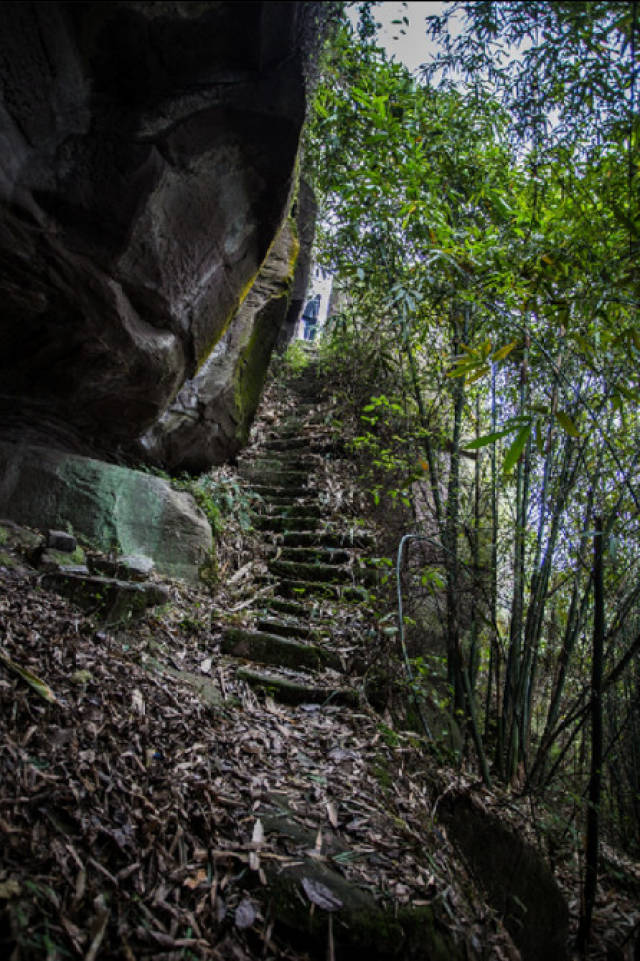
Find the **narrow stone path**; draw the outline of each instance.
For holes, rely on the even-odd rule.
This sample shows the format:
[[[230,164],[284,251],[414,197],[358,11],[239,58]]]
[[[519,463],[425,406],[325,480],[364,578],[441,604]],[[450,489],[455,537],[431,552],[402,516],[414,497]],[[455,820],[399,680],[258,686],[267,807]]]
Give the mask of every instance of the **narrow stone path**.
[[[242,478],[263,501],[254,525],[261,533],[268,556],[268,582],[273,584],[272,596],[251,612],[252,629],[233,627],[227,629],[222,642],[221,653],[242,660],[237,676],[254,688],[268,692],[275,700],[292,705],[310,703],[357,706],[361,699],[345,674],[348,663],[343,650],[333,642],[331,616],[333,605],[367,606],[369,588],[375,583],[375,571],[367,566],[362,554],[374,546],[373,535],[328,508],[328,492],[323,489],[326,461],[344,454],[334,429],[324,422],[320,401],[322,389],[313,359],[303,373],[287,383],[295,400],[295,413],[270,432],[264,441],[247,451],[239,467]]]

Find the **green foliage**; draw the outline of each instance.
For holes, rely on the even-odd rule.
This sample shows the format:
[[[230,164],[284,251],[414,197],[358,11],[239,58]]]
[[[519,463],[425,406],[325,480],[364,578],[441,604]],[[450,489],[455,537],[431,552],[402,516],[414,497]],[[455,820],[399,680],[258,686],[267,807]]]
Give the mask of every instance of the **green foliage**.
[[[337,277],[338,308],[319,354],[349,415],[343,418],[366,485],[388,521],[425,532],[439,552],[437,579],[413,577],[410,588],[422,599],[441,597],[438,671],[424,648],[414,663],[417,698],[450,721],[447,737],[459,748],[458,720],[471,732],[479,758],[485,738],[499,774],[508,780],[522,764],[537,785],[558,774],[563,758],[581,764],[586,738],[579,721],[587,701],[592,627],[590,534],[595,512],[604,518],[606,541],[615,543],[616,559],[607,557],[608,668],[629,667],[640,614],[638,582],[640,402],[639,177],[635,48],[639,39],[635,3],[453,3],[468,19],[459,39],[448,36],[447,17],[429,20],[431,33],[443,42],[441,63],[462,72],[467,82],[433,87],[416,80],[377,49],[370,6],[357,38],[345,24],[326,57],[305,146],[305,159],[321,205],[320,256]],[[631,764],[611,772],[612,785],[628,784],[618,823],[623,830],[639,786]],[[638,682],[627,673],[618,693],[640,731],[631,703]],[[624,712],[611,707],[611,740],[624,739]],[[520,56],[496,58],[521,43]],[[426,644],[416,625],[410,643]],[[624,743],[638,763],[630,734]],[[484,709],[484,726],[474,722]]]
[[[294,375],[302,373],[309,363],[309,353],[298,339],[289,344],[284,355],[284,371],[289,374]]]
[[[252,523],[252,509],[257,496],[245,490],[239,482],[233,479],[217,479],[209,475],[203,475],[197,478],[185,474],[172,480],[173,486],[177,489],[186,491],[192,495],[207,517],[215,537],[220,537],[229,518],[233,518],[243,531],[251,530]]]

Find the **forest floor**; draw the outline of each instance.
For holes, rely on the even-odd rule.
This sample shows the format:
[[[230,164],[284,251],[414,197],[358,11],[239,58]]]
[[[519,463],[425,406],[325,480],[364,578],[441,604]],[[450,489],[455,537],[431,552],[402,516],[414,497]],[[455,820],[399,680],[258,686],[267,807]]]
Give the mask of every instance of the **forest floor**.
[[[361,664],[360,676],[345,679],[359,701],[359,708],[305,702],[288,707],[238,677],[238,660],[219,652],[229,626],[250,629],[264,598],[269,597],[268,554],[260,535],[230,523],[220,544],[218,584],[211,590],[197,590],[169,581],[170,603],[125,626],[110,630],[57,595],[41,591],[37,573],[21,563],[0,569],[0,651],[34,677],[19,675],[0,661],[0,954],[13,960],[80,958],[86,959],[294,959],[335,957],[330,898],[310,870],[298,892],[297,920],[282,927],[271,895],[273,871],[316,863],[371,894],[392,918],[406,908],[432,908],[436,924],[449,932],[462,957],[515,961],[520,956],[499,915],[491,908],[436,815],[440,799],[451,790],[472,795],[484,808],[515,824],[547,858],[546,844],[522,799],[483,788],[475,772],[437,766],[418,733],[394,729],[389,715],[376,713],[363,695],[362,673],[381,656],[384,646],[369,615],[354,604],[323,602],[334,649]],[[639,888],[627,890],[632,865],[616,879],[611,873],[601,878],[590,958],[638,961]],[[326,463],[326,507],[355,515],[361,506],[351,465],[338,461]],[[296,407],[295,396],[274,384],[265,395],[248,457]],[[573,931],[579,914],[580,860],[569,847],[555,862],[556,878],[567,899]],[[229,467],[214,474],[239,486],[244,482]],[[315,412],[329,424],[332,410],[327,400]],[[303,932],[315,918],[312,942]]]

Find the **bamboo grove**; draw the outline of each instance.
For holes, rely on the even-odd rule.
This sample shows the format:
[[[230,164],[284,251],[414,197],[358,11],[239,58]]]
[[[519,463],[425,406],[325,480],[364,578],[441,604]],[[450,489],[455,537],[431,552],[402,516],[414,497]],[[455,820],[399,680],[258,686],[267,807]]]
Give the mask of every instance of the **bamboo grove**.
[[[358,31],[340,22],[325,53],[303,160],[320,202],[319,254],[341,291],[323,351],[358,423],[354,443],[370,493],[391,521],[390,550],[404,531],[419,533],[404,586],[414,597],[406,627],[417,693],[435,742],[474,757],[485,777],[558,802],[558,831],[572,831],[591,803],[605,835],[628,850],[640,851],[640,681],[639,472],[639,164],[635,94],[637,17],[634,3],[457,4],[467,16],[465,31],[452,40],[446,18],[432,18],[428,29],[440,43],[441,57],[417,79],[375,45],[374,5],[363,5]],[[524,52],[501,64],[494,50],[517,49],[525,36]]]

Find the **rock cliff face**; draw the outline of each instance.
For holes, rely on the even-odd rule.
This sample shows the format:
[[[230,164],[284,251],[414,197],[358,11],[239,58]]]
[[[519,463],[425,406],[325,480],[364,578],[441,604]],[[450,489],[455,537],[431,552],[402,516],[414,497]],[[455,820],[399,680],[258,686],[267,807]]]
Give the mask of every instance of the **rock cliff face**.
[[[274,301],[284,314],[283,285],[291,272],[291,241],[281,229],[291,201],[299,137],[305,109],[304,63],[319,5],[307,3],[131,2],[5,3],[0,6],[0,143],[0,419],[5,438],[46,435],[49,442],[82,452],[99,451],[112,458],[151,429],[152,446],[172,466],[204,466],[233,452],[245,430],[237,409],[250,404],[252,369],[267,359],[277,334],[275,318],[247,323],[249,303],[259,312]],[[177,441],[173,413],[153,430],[186,381],[188,395],[206,372],[227,364],[226,384],[219,370],[202,407],[200,437]],[[234,340],[244,373],[228,361]],[[273,277],[274,263],[286,260],[284,275]],[[275,297],[264,290],[271,270]],[[265,258],[279,232],[281,237],[266,265]],[[221,404],[211,413],[212,390]]]
[[[174,402],[160,420],[141,440],[148,458],[172,471],[204,472],[211,464],[221,463],[234,454],[246,443],[248,430],[258,405],[270,356],[287,312],[293,271],[298,245],[294,223],[288,219],[281,230],[256,280],[234,319],[195,378],[185,384]]]

